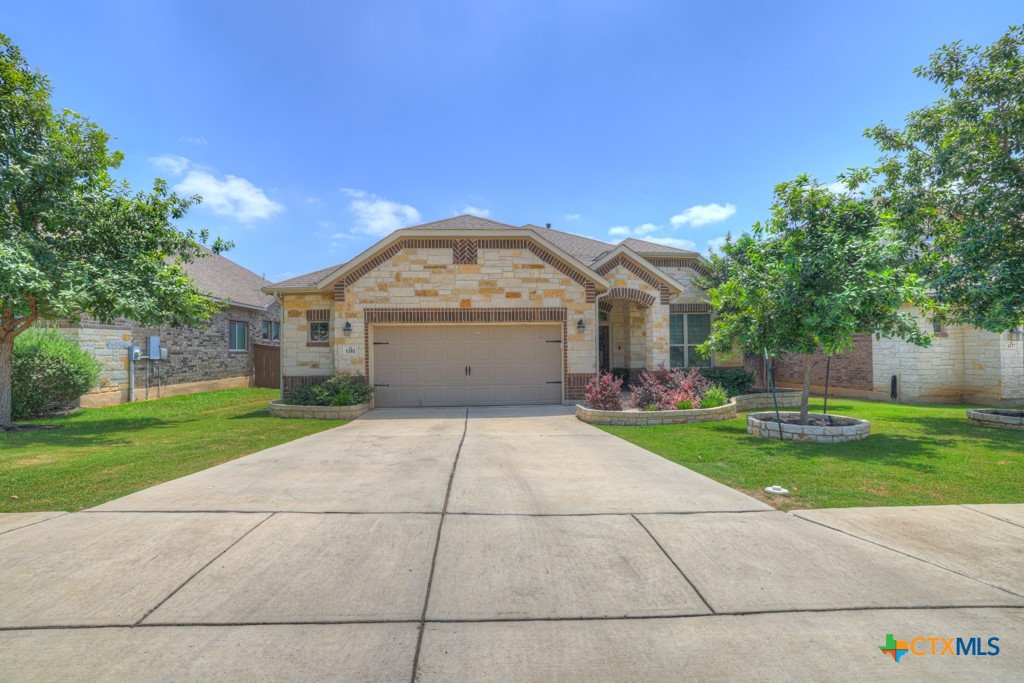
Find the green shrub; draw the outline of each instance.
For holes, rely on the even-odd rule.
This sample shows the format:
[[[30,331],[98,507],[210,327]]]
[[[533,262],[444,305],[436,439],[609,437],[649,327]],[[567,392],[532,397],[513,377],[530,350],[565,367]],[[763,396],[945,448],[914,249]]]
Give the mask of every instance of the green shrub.
[[[692,409],[692,401],[686,400],[681,400],[677,402],[676,407],[677,410],[687,410]]]
[[[718,385],[714,385],[706,391],[701,399],[700,404],[700,408],[712,408],[724,405],[728,402],[729,398],[727,391],[722,387]]]
[[[12,415],[16,419],[42,415],[66,408],[97,384],[102,367],[92,354],[80,348],[77,343],[55,329],[41,328],[30,328],[15,338],[12,379]]]
[[[629,375],[629,369],[625,368],[612,368],[611,373],[615,379],[621,380],[624,384],[628,383]]]
[[[373,388],[366,382],[362,376],[337,375],[322,382],[303,386],[293,390],[284,402],[291,405],[320,406],[349,406],[368,402],[372,396]]]
[[[725,389],[729,397],[750,392],[756,381],[755,374],[739,367],[717,367],[715,368],[701,368],[700,372],[704,377]]]

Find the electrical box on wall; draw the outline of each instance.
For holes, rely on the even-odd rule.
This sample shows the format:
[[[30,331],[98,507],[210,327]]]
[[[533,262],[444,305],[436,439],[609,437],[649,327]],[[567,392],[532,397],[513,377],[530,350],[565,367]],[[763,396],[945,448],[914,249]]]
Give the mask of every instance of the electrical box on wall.
[[[161,347],[159,351],[160,351],[160,355],[159,356],[160,360],[167,360],[168,358],[168,349]]]
[[[129,349],[129,356],[131,360],[136,361],[142,359],[142,350],[140,346],[131,346]]]
[[[147,353],[148,358],[153,359],[160,359],[160,336],[148,336]]]

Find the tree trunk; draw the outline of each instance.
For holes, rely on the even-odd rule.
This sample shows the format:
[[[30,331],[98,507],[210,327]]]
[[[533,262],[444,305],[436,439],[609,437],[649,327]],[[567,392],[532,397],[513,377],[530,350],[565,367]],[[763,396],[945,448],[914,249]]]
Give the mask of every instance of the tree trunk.
[[[811,367],[812,355],[808,354],[804,354],[803,383],[802,388],[800,412],[800,425],[807,425],[809,421],[808,415],[809,409],[809,393],[811,381]]]
[[[13,334],[0,335],[0,429],[11,426],[12,422],[12,383],[14,336]]]

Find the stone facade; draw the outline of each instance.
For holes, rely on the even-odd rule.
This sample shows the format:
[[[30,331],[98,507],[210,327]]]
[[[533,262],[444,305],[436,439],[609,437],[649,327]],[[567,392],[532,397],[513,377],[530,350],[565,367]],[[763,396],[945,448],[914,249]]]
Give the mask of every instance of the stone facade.
[[[283,362],[287,385],[304,381],[298,377],[323,377],[337,372],[368,376],[373,360],[373,324],[499,322],[502,311],[523,310],[550,311],[551,322],[562,322],[565,374],[563,385],[567,398],[581,397],[584,384],[595,373],[597,320],[593,291],[524,245],[514,244],[513,240],[477,240],[476,263],[454,263],[452,246],[405,246],[372,269],[345,283],[342,298],[333,287],[330,294],[285,294],[282,333]],[[330,310],[330,343],[326,346],[310,345],[308,312],[312,310]],[[584,332],[578,332],[577,323],[583,320]],[[352,328],[345,334],[346,323]]]
[[[290,405],[278,400],[270,402],[269,411],[272,416],[283,418],[316,419],[329,420],[349,420],[357,418],[369,411],[369,404],[365,403],[349,406],[314,406]]]
[[[128,401],[129,347],[139,345],[146,356],[148,336],[160,336],[162,347],[168,349],[168,359],[164,361],[141,360],[135,363],[135,399],[140,400],[147,398],[147,369],[148,375],[149,398],[222,388],[251,385],[253,374],[253,344],[261,342],[263,320],[277,322],[281,313],[276,302],[263,311],[247,308],[230,306],[217,313],[203,327],[146,326],[124,319],[108,324],[86,318],[75,324],[62,324],[63,331],[96,357],[102,365],[99,386],[79,400],[80,407],[95,407]],[[228,338],[231,321],[247,323],[248,329],[248,348],[244,351],[229,351]]]

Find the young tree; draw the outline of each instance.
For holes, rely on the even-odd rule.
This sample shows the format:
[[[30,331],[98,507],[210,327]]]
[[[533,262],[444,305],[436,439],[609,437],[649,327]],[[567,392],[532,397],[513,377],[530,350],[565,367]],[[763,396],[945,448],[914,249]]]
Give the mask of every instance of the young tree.
[[[915,74],[940,86],[945,97],[910,114],[902,131],[881,124],[865,132],[885,154],[880,161],[884,181],[878,188],[878,198],[894,213],[904,238],[917,253],[916,265],[939,301],[949,308],[948,319],[998,333],[1024,325],[1024,26],[1015,26],[991,46],[964,47],[960,42],[941,47]]]
[[[707,288],[716,315],[709,340],[702,346],[705,351],[731,352],[737,348],[760,355],[765,349],[774,357],[785,351],[804,355],[801,424],[807,424],[812,355],[819,347],[832,356],[853,347],[853,334],[864,333],[901,338],[925,347],[931,339],[916,323],[912,315],[897,310],[906,303],[927,306],[920,280],[910,272],[899,244],[892,242],[885,215],[878,211],[872,200],[848,192],[837,194],[804,175],[776,186],[770,218],[736,240],[727,239],[722,254],[711,259],[711,273],[701,285]]]
[[[122,154],[107,150],[108,135],[94,123],[71,111],[55,111],[50,102],[52,87],[45,76],[30,68],[18,48],[0,33],[0,429],[11,425],[11,388],[14,339],[39,319],[73,319],[85,313],[106,322],[123,315],[147,324],[195,324],[216,311],[216,305],[198,291],[180,265],[201,256],[199,242],[207,242],[207,233],[180,232],[173,226],[199,198],[181,198],[170,192],[163,181],[156,180],[152,192],[133,193],[125,182],[116,182],[109,173],[121,163]],[[219,239],[211,247],[218,252],[230,246]]]

